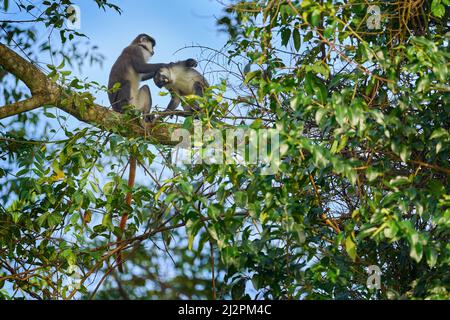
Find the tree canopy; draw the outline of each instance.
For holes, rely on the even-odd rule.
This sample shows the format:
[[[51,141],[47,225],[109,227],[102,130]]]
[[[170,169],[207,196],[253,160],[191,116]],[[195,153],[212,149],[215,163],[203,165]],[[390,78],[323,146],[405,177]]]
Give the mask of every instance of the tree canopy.
[[[197,47],[217,71],[206,96],[197,98],[203,111],[194,116],[179,114],[176,119],[144,126],[135,112],[119,114],[95,102],[95,92],[106,91],[105,85],[72,76],[73,68],[86,68],[103,60],[100,50],[82,34],[64,25],[71,16],[71,0],[43,1],[40,11],[30,1],[0,0],[0,61],[0,299],[181,299],[448,299],[450,283],[450,137],[448,64],[449,20],[449,1],[272,0],[228,1],[216,27],[230,36],[223,48]],[[230,130],[276,130],[279,137],[278,153],[269,149],[269,157],[278,154],[275,171],[267,174],[263,163],[218,163],[196,160],[203,145],[196,145],[190,164],[179,165],[170,160],[177,142],[170,138],[177,128],[192,132],[199,126],[224,134]],[[131,190],[126,183],[129,154],[137,155],[139,180]],[[102,10],[121,12],[119,7],[106,1],[94,0]],[[124,236],[117,223],[125,211],[130,216]],[[63,59],[58,66],[40,60],[43,53]],[[123,250],[125,273],[117,272],[117,250]],[[35,26],[54,31],[53,36],[42,40]],[[6,14],[18,11],[29,19],[13,20]],[[373,269],[381,285],[369,286]],[[132,206],[125,205],[124,196],[132,192]]]

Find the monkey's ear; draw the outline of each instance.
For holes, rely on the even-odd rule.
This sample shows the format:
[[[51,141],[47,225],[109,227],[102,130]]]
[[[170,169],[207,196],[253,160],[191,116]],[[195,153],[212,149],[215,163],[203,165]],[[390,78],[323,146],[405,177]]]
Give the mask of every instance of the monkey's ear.
[[[189,58],[191,59],[187,59],[185,62],[186,66],[189,67],[193,68],[197,67],[198,63],[195,59]]]

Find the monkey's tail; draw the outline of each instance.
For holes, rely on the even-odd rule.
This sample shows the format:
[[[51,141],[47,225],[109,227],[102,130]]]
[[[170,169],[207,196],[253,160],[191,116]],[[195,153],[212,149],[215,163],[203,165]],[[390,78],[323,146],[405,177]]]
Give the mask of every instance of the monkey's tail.
[[[129,172],[128,185],[129,189],[132,189],[134,185],[135,181],[137,162],[136,158],[132,156],[131,156],[129,161],[130,169],[129,167]],[[128,218],[128,212],[124,212],[121,218],[120,224],[120,228],[122,235],[124,232],[126,227],[126,223]],[[121,251],[120,249],[117,253],[117,263],[119,272],[123,273],[123,256]],[[132,197],[132,193],[133,192],[129,191],[126,196],[126,204],[131,207]],[[123,236],[119,235],[118,240],[119,244],[118,244],[120,247],[120,240],[121,242]]]

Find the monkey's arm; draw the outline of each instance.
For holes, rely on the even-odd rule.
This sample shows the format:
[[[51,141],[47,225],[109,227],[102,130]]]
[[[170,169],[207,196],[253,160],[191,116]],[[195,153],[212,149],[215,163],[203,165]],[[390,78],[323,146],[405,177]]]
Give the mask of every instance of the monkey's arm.
[[[153,73],[145,74],[142,76],[142,80],[140,81],[145,81],[153,78],[154,77],[156,72]]]
[[[145,76],[141,79],[143,80],[147,80],[153,78],[156,72],[161,68],[167,65],[162,63],[156,64],[151,64],[145,63],[142,59],[138,59],[134,58],[132,62],[134,68],[138,73],[145,74]]]
[[[181,102],[181,100],[175,93],[171,92],[172,96],[170,101],[165,111],[172,111],[176,109]],[[159,118],[153,115],[149,115],[147,118],[147,121],[152,122],[157,118]],[[169,115],[170,118],[174,117],[172,116],[174,115]]]
[[[166,111],[172,111],[176,109],[181,102],[181,100],[176,94],[172,93],[172,96],[170,101],[166,109]]]
[[[130,89],[131,91],[130,85],[128,81],[125,81],[122,85],[121,83],[121,88],[117,91],[113,93],[112,92],[108,93],[109,98],[112,108],[117,112],[123,113],[123,108],[124,106],[129,104],[130,102]]]
[[[141,52],[139,51],[140,49],[136,47],[131,46],[127,48],[128,50],[127,54],[130,58],[131,62],[130,60],[132,66],[137,73],[144,74],[147,79],[147,80],[155,76],[156,71],[163,67],[167,65],[167,64],[162,63],[152,64],[146,63]]]

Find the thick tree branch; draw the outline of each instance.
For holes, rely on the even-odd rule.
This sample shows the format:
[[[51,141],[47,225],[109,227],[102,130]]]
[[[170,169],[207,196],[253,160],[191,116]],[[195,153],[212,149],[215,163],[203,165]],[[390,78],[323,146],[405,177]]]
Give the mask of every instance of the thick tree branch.
[[[0,119],[2,119],[44,106],[54,106],[70,114],[82,122],[88,123],[105,130],[121,134],[122,135],[136,137],[144,137],[153,143],[167,145],[173,145],[177,143],[171,141],[171,132],[180,126],[174,124],[162,123],[154,125],[143,125],[139,118],[133,121],[127,120],[123,115],[102,106],[95,104],[90,105],[82,110],[76,106],[72,98],[77,94],[68,92],[53,82],[40,70],[34,65],[23,58],[5,45],[0,44],[0,65],[5,70],[23,81],[30,90],[32,95],[29,99],[0,107]]]
[[[40,106],[41,106],[46,103],[45,102],[46,98],[40,95],[35,95],[28,99],[11,104],[0,107],[0,119],[6,118],[15,115],[28,111],[35,109]]]

